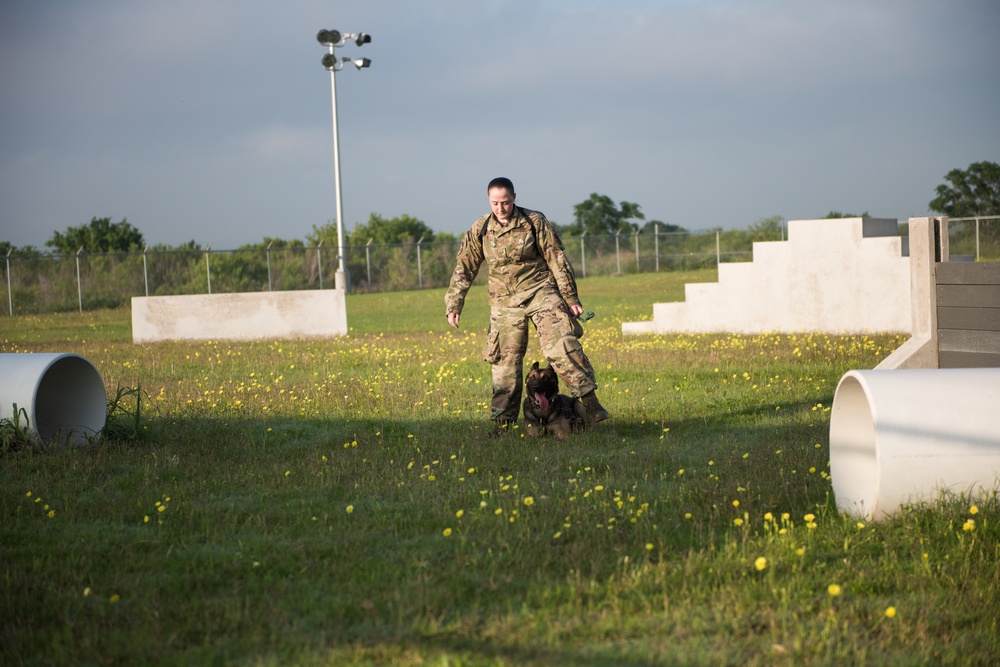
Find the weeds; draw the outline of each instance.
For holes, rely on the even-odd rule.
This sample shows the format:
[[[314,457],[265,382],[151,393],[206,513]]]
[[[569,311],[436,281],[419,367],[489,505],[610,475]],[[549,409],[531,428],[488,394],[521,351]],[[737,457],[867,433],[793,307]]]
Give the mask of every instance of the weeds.
[[[139,441],[144,437],[144,428],[142,410],[142,395],[141,386],[131,387],[124,387],[119,384],[113,397],[108,399],[108,406],[105,426],[100,433],[100,439],[108,442],[127,443]]]
[[[38,440],[31,431],[29,419],[26,410],[13,403],[12,408],[12,417],[0,419],[0,454],[5,454],[38,445]]]

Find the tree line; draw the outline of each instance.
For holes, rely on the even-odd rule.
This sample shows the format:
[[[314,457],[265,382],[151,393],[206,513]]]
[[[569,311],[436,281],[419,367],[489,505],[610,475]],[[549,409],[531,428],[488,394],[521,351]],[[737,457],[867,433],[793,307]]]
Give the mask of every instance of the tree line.
[[[1000,215],[1000,164],[983,161],[973,163],[966,169],[952,169],[945,177],[945,183],[936,187],[936,196],[928,205],[931,211],[954,217],[966,217]],[[616,202],[607,195],[592,193],[587,199],[573,206],[574,218],[568,225],[555,225],[562,236],[595,236],[651,232],[656,228],[662,233],[682,233],[688,231],[679,225],[646,219],[639,204],[627,201]],[[117,223],[108,218],[93,217],[89,223],[54,232],[45,245],[53,254],[72,255],[80,251],[90,254],[143,251],[147,246],[142,233],[124,218]],[[344,238],[348,246],[385,245],[423,242],[430,243],[455,242],[456,234],[434,231],[422,221],[407,214],[391,218],[372,212],[367,222],[357,224]],[[242,245],[236,250],[253,250],[315,247],[325,240],[336,237],[336,226],[332,223],[314,227],[304,240],[265,237],[262,242]],[[8,241],[0,241],[0,254],[16,253],[19,257],[33,257],[46,254],[31,246],[16,247]],[[149,248],[153,252],[200,252],[205,250],[193,240],[180,246],[156,245]],[[986,233],[1000,240],[1000,229],[993,225]],[[832,211],[825,217],[842,217],[847,215]]]

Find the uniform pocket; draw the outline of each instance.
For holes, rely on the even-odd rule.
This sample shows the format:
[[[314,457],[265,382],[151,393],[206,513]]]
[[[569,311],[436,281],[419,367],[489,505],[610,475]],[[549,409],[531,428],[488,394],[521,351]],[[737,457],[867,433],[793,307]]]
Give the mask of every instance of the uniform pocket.
[[[535,261],[539,258],[540,254],[536,244],[536,238],[533,232],[529,232],[524,238],[520,248],[520,252],[519,259],[521,263],[531,262]]]
[[[483,359],[491,364],[495,364],[499,361],[501,356],[500,349],[500,336],[498,331],[491,326],[487,334],[487,338],[483,353]]]

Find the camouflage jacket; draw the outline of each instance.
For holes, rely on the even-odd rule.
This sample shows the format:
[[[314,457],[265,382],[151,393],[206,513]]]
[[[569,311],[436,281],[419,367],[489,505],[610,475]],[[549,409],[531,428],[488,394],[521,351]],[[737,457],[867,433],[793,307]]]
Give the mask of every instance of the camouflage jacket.
[[[511,222],[506,226],[502,225],[492,213],[479,217],[462,239],[450,285],[445,297],[446,313],[461,313],[467,293],[485,260],[488,267],[488,302],[492,306],[516,307],[526,303],[540,291],[547,288],[556,289],[568,306],[580,305],[573,268],[564,253],[564,247],[558,234],[542,213],[515,206]]]

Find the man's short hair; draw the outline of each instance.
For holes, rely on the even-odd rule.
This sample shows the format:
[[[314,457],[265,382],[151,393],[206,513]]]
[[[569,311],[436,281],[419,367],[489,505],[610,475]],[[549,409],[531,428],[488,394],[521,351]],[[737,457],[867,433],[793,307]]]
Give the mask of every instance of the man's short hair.
[[[493,189],[507,189],[511,194],[515,192],[513,183],[509,178],[503,177],[498,177],[490,180],[487,190],[488,192]]]

